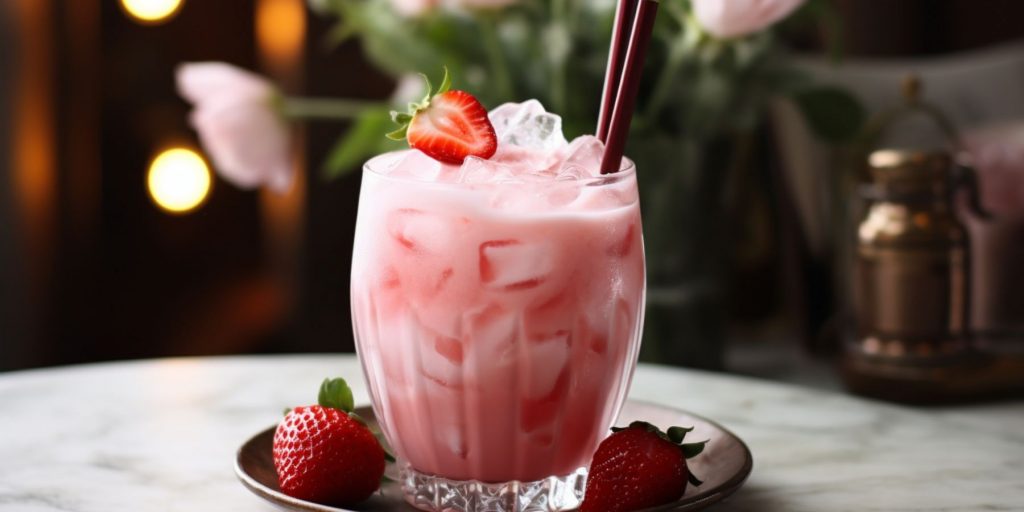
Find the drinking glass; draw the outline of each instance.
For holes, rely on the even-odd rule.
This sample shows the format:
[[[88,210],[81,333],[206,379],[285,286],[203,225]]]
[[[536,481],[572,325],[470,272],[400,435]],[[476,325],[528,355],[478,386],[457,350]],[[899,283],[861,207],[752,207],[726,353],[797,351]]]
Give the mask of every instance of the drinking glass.
[[[357,350],[367,379],[375,415],[402,468],[401,481],[407,502],[423,510],[557,511],[580,505],[588,462],[613,423],[625,398],[637,358],[644,306],[645,268],[635,166],[626,159],[620,172],[604,176],[562,180],[534,175],[497,182],[461,182],[456,178],[431,181],[390,172],[400,152],[375,157],[364,166],[351,275],[351,300]]]

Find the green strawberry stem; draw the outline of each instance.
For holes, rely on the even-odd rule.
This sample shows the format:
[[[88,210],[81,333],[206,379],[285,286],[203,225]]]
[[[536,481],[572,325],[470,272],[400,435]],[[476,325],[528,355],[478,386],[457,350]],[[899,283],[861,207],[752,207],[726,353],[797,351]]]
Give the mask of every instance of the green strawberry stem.
[[[340,378],[325,379],[321,385],[318,397],[318,404],[323,407],[327,407],[337,409],[347,413],[350,418],[369,428],[368,424],[364,419],[354,412],[354,398],[351,390],[344,379]],[[370,429],[382,447],[385,445],[381,432]],[[385,460],[392,463],[396,461],[395,457],[385,449]]]
[[[347,413],[351,413],[354,409],[354,400],[352,392],[344,379],[339,378],[333,379],[325,379],[321,385],[318,397],[318,404],[324,407],[328,407],[340,410]]]
[[[413,102],[409,103],[407,112],[391,111],[390,114],[392,120],[399,125],[399,128],[387,134],[386,137],[392,140],[401,141],[406,139],[409,126],[416,115],[420,112],[429,108],[431,100],[436,96],[443,94],[449,91],[452,83],[448,68],[445,65],[443,78],[440,86],[435,93],[431,80],[426,74],[420,73],[426,84],[426,92],[424,98],[419,102]]]

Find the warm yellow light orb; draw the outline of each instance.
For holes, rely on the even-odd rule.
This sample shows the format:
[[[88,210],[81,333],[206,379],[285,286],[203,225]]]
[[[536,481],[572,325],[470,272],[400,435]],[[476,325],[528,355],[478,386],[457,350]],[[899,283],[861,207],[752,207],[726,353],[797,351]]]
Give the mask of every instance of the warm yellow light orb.
[[[121,4],[125,11],[134,18],[145,23],[155,23],[163,21],[167,19],[177,12],[184,0],[121,0]]]
[[[209,168],[201,156],[192,150],[181,148],[173,148],[161,152],[152,162],[149,168],[147,179],[148,190],[151,197],[158,206],[171,213],[186,213],[198,207],[208,196],[211,185],[211,176]]]

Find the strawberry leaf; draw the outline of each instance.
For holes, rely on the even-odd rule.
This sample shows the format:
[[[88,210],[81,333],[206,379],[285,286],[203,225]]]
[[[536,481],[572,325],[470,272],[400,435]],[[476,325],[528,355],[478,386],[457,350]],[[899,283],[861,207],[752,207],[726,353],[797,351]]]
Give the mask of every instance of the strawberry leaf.
[[[378,430],[371,429],[371,431],[378,442],[384,451],[384,457],[387,462],[392,463],[396,463],[396,458],[387,450],[386,445],[385,439],[382,432]]]
[[[405,140],[406,138],[409,126],[407,124],[402,126],[396,130],[386,134],[387,138],[392,140],[399,141]]]
[[[423,100],[420,104],[426,106],[434,95],[433,90],[433,85],[429,77],[424,73],[420,73],[420,76],[424,79],[426,86],[426,92],[425,96]],[[412,105],[409,106],[412,107]]]
[[[419,73],[425,82],[426,94],[420,102],[410,102],[407,108],[407,112],[390,111],[391,120],[401,126],[386,135],[386,138],[397,141],[401,141],[407,139],[408,128],[416,115],[420,112],[429,108],[431,101],[435,96],[449,91],[452,85],[452,81],[447,66],[444,66],[444,73],[440,88],[435,91],[433,84],[428,76],[424,73]]]
[[[413,117],[411,114],[403,112],[395,111],[391,111],[390,116],[392,121],[399,124],[407,124],[412,121]]]
[[[689,472],[688,475],[688,481],[691,485],[698,486],[702,485],[703,481],[698,478],[691,472]]]
[[[368,427],[368,425],[366,421],[360,416],[354,412],[349,412],[348,415],[350,418],[364,426]]]
[[[676,444],[681,444],[687,434],[693,430],[693,427],[683,427],[673,426],[668,429],[667,434],[669,440]]]
[[[325,379],[320,388],[318,399],[318,404],[324,407],[328,407],[338,409],[347,413],[354,409],[354,400],[352,392],[343,378],[336,378],[334,379]]]
[[[449,71],[447,66],[443,66],[444,73],[441,85],[437,91],[438,96],[439,95],[449,91],[451,87],[452,83]]]
[[[685,458],[688,459],[696,456],[701,453],[704,449],[708,441],[706,440],[701,442],[695,443],[686,443],[681,445],[682,450]]]

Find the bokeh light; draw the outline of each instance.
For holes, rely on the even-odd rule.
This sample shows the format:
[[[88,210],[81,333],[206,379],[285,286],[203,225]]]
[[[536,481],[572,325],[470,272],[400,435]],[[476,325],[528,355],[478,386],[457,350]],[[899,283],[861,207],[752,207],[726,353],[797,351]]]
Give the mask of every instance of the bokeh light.
[[[151,163],[147,177],[148,191],[155,204],[166,211],[173,213],[185,213],[195,209],[207,198],[211,187],[211,177],[209,168],[201,156],[194,151],[183,148],[173,148],[161,152]]]
[[[131,16],[137,20],[146,23],[157,23],[165,21],[177,12],[182,4],[183,0],[121,0],[121,4],[124,10]]]
[[[306,6],[304,0],[257,0],[255,16],[256,41],[262,57],[274,72],[287,72],[288,65],[298,59],[302,52],[306,33]]]

